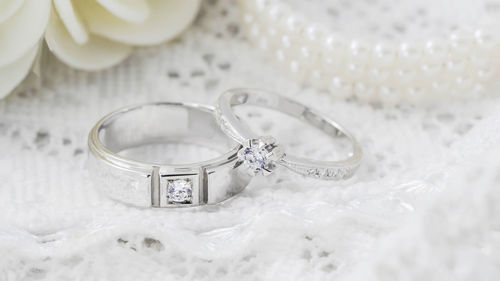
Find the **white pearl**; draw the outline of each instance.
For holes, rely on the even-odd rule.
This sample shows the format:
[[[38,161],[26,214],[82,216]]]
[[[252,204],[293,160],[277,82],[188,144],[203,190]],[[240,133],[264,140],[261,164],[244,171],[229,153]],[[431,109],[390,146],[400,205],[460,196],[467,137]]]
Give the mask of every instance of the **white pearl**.
[[[326,35],[326,31],[320,26],[316,24],[311,24],[313,25],[309,25],[306,29],[306,36],[307,40],[305,40],[306,44],[308,45],[311,52],[313,52],[315,57],[317,57],[321,56],[324,51],[323,42],[325,41]]]
[[[458,31],[454,32],[450,35],[451,49],[452,54],[454,55],[463,56],[469,53],[473,45],[473,38],[472,34],[466,32],[462,30],[463,31]]]
[[[426,42],[425,46],[424,53],[426,56],[426,60],[427,60],[432,63],[434,63],[441,62],[445,60],[449,53],[449,46],[442,41],[437,39],[433,40],[431,40]]]
[[[498,43],[499,42],[495,42],[495,39],[493,35],[489,32],[483,29],[479,29],[474,32],[475,37],[477,46],[482,50],[489,51],[493,49]]]
[[[346,52],[346,46],[345,42],[342,38],[335,34],[330,34],[325,38],[325,42],[324,45],[328,52],[337,52],[343,54]]]
[[[378,84],[382,84],[384,83],[390,78],[391,74],[388,70],[384,68],[372,67],[367,72],[367,77],[369,82]]]
[[[434,95],[441,96],[446,96],[447,93],[450,88],[450,86],[448,82],[439,80],[431,83],[431,89]]]
[[[278,47],[275,51],[274,55],[276,63],[280,70],[287,74],[289,74],[289,76],[293,78],[294,77],[291,70],[290,58],[284,50]]]
[[[284,63],[286,61],[286,57],[285,52],[281,49],[277,49],[275,53],[275,56],[278,63]]]
[[[442,65],[438,63],[429,63],[427,64],[422,64],[421,69],[422,72],[426,78],[429,78],[434,77],[440,73],[442,69]]]
[[[333,73],[340,73],[341,68],[346,60],[346,56],[347,48],[342,39],[335,35],[328,35],[324,40],[324,48],[320,55],[322,59],[324,64],[325,70],[328,70]]]
[[[354,84],[354,93],[357,98],[361,101],[367,102],[371,101],[375,99],[376,89],[375,87],[367,85],[367,84],[360,82]]]
[[[483,97],[486,95],[486,91],[484,85],[479,83],[473,85],[472,89],[470,92],[470,97],[471,99],[475,99]]]
[[[393,75],[392,78],[392,84],[397,85],[407,85],[411,83],[415,78],[416,74],[414,70],[410,69],[406,69],[400,68],[395,70]]]
[[[385,104],[390,105],[394,105],[400,102],[401,96],[397,88],[393,87],[385,86],[381,86],[379,89],[379,94],[381,102],[382,100]]]
[[[355,80],[359,80],[364,76],[365,72],[365,66],[361,64],[353,63],[348,63],[346,66],[346,73],[347,77],[352,79]]]
[[[329,74],[333,76],[339,75],[344,73],[345,68],[344,65],[342,58],[334,59],[330,57],[331,58],[326,58],[322,56],[319,56],[317,60],[318,68],[319,68],[324,72]]]
[[[342,99],[351,96],[353,90],[352,83],[344,81],[344,80],[337,76],[333,78],[330,84],[330,90],[332,91],[333,95]]]
[[[454,58],[446,62],[446,70],[454,74],[462,74],[465,70],[467,66],[467,61],[461,58]]]
[[[316,88],[320,90],[324,90],[325,89],[329,86],[328,83],[328,78],[327,80],[328,75],[324,75],[326,74],[320,70],[314,70],[310,72],[309,79],[308,79],[311,85]]]
[[[414,104],[421,104],[425,102],[425,101],[429,99],[428,94],[428,90],[424,88],[418,87],[407,87],[405,91],[405,96],[408,100],[409,101]]]
[[[307,25],[305,32],[306,32],[306,36],[308,40],[315,43],[320,41],[325,38],[326,31],[319,25],[317,24],[312,24],[308,26]]]
[[[304,66],[299,62],[295,60],[292,60],[289,64],[289,69],[291,76],[300,82],[302,82],[303,81],[305,77],[305,73]]]
[[[332,60],[331,64],[333,61],[344,60],[347,52],[347,47],[343,39],[335,35],[331,34],[324,39],[324,45],[325,49],[324,50],[323,55],[326,60]]]
[[[354,40],[350,43],[349,48],[349,50],[350,58],[354,61],[358,63],[362,63],[367,61],[369,59],[370,55],[369,49],[366,43],[362,42],[358,40]]]
[[[486,68],[479,69],[477,72],[477,76],[479,80],[483,82],[487,82],[491,80],[495,75],[494,75],[496,71],[495,72],[495,68],[491,67],[484,67]]]
[[[281,36],[281,46],[285,49],[289,49],[293,47],[292,41],[290,37],[290,36],[285,34]]]
[[[283,49],[288,57],[293,59],[300,63],[303,66],[315,65],[317,60],[317,54],[312,51],[309,45],[304,44],[307,42],[292,42],[289,36],[285,35],[282,39],[283,44],[282,45]]]
[[[417,47],[416,44],[404,43],[402,43],[399,48],[398,53],[398,60],[399,64],[403,66],[407,66],[412,65],[417,63],[421,60],[422,54],[422,49]]]
[[[321,69],[321,65],[319,62],[318,54],[312,50],[310,46],[306,45],[304,45],[300,47],[299,51],[300,51],[298,56],[294,56],[299,59],[298,60],[303,66],[305,71],[310,71],[316,69]]]
[[[279,3],[275,3],[277,4],[272,5],[268,12],[268,20],[271,26],[272,25],[284,21],[284,18],[288,16],[291,12],[287,7]]]
[[[460,76],[455,79],[456,88],[463,91],[463,90],[467,90],[471,88],[473,84],[473,81],[470,76]]]
[[[285,31],[289,33],[291,33],[295,35],[301,37],[305,28],[305,22],[302,18],[295,15],[289,15],[285,20]]]
[[[394,64],[396,59],[396,51],[393,45],[389,43],[381,44],[380,43],[376,45],[375,46],[373,50],[372,62],[377,65],[384,67],[390,66]]]
[[[301,46],[300,49],[300,59],[306,61],[310,61],[314,59],[314,53],[309,46]]]
[[[269,46],[269,50],[273,49],[273,50],[277,47],[281,47],[281,43],[282,44],[280,40],[281,38],[278,32],[274,27],[271,27],[264,31],[265,35],[267,38]]]
[[[491,59],[490,57],[485,55],[484,52],[473,52],[470,57],[469,60],[472,65],[479,67],[483,67],[489,65]]]

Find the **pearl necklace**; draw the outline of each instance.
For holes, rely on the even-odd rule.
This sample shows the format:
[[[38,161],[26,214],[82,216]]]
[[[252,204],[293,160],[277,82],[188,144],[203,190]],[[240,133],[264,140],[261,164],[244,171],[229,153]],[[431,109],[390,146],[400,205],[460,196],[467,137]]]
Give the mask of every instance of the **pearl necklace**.
[[[360,40],[339,35],[316,23],[309,23],[287,5],[277,0],[240,0],[244,22],[250,41],[254,42],[259,48],[273,55],[278,64],[300,82],[318,89],[328,91],[340,98],[355,96],[358,100],[369,102],[382,102],[388,104],[395,104],[400,102],[425,103],[453,98],[474,98],[482,96],[486,87],[490,85],[500,65],[498,58],[499,45],[488,29],[456,30],[446,39],[438,38],[413,42],[376,41]]]

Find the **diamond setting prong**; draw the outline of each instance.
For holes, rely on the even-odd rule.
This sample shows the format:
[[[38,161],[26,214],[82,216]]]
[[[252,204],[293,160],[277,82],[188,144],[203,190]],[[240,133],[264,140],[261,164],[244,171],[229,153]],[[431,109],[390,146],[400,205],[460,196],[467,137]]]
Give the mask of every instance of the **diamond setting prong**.
[[[238,153],[238,158],[240,163],[243,163],[249,173],[254,176],[260,174],[266,176],[272,173],[277,167],[277,163],[284,155],[283,149],[277,143],[275,139],[269,136],[259,138],[246,140],[243,145],[243,147]]]

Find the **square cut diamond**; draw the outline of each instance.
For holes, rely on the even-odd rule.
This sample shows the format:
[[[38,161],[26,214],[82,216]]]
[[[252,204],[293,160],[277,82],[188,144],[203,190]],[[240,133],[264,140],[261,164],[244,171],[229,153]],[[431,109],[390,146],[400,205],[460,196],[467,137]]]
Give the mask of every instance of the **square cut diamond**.
[[[192,194],[193,184],[191,178],[181,178],[179,179],[169,179],[167,182],[167,202],[170,204],[192,204]]]

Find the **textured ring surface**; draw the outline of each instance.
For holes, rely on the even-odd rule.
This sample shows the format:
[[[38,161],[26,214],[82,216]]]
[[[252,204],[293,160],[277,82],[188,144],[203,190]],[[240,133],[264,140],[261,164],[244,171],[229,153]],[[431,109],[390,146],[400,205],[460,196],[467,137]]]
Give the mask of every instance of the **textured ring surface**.
[[[184,207],[218,203],[227,199],[243,190],[249,182],[251,178],[246,172],[236,166],[237,154],[241,146],[231,140],[224,135],[215,121],[213,107],[199,104],[187,103],[158,102],[120,109],[105,116],[94,126],[89,135],[89,170],[91,175],[97,182],[97,186],[113,199],[131,205],[143,207]],[[180,153],[181,163],[170,164],[168,160],[174,154],[152,149],[148,153],[144,153],[134,158],[125,152],[143,147],[155,147],[172,143],[198,144],[202,147],[217,151],[217,157],[193,163],[184,164],[184,155]],[[192,153],[197,160],[200,155]],[[184,137],[186,141],[180,141]]]

